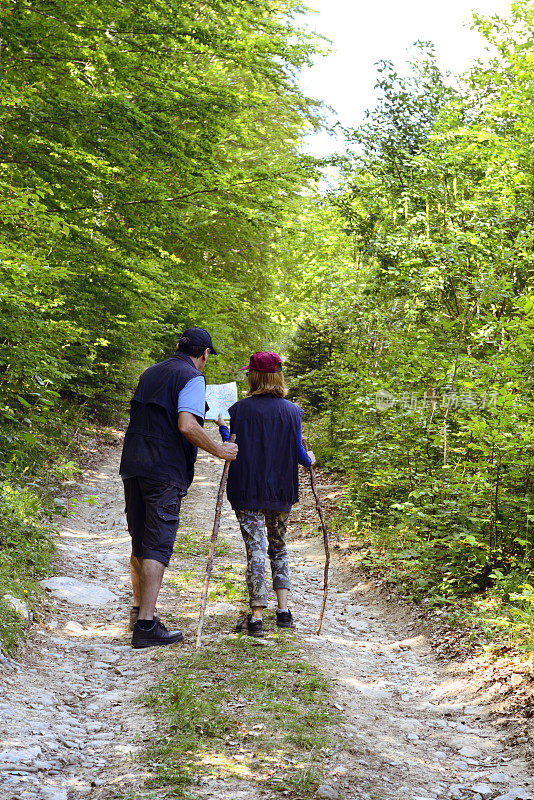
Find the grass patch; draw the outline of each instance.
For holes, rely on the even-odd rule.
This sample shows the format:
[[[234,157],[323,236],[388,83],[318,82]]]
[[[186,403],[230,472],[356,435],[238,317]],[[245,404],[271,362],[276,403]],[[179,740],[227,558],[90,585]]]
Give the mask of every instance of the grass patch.
[[[208,597],[209,603],[223,600],[228,602],[245,601],[246,590],[242,568],[228,564],[222,565],[216,563],[211,576]],[[197,570],[187,569],[170,576],[167,583],[177,592],[188,595],[201,589],[205,575]]]
[[[170,796],[187,799],[189,787],[203,777],[246,780],[259,788],[269,788],[287,792],[291,798],[308,798],[316,789],[322,778],[321,760],[330,745],[329,728],[335,717],[328,703],[328,682],[314,667],[303,661],[294,637],[285,632],[271,637],[272,646],[260,646],[245,636],[212,643],[207,648],[176,661],[167,660],[166,668],[171,674],[145,697],[145,701],[156,713],[159,719],[158,739],[149,748],[148,757],[153,773],[147,788],[164,788]]]
[[[38,591],[38,579],[47,574],[53,553],[53,546],[48,526],[42,522],[41,498],[34,490],[7,479],[0,482],[0,640],[3,652],[10,653],[23,632],[28,618],[18,613],[2,598],[8,594],[31,605]]]
[[[243,571],[242,567],[236,567],[232,565],[225,565],[223,569],[219,569],[213,573],[210,583],[210,588],[208,596],[210,601],[243,602],[248,599]]]
[[[190,528],[180,528],[176,540],[173,552],[175,556],[190,557],[207,557],[209,549],[211,535],[204,532],[200,532]],[[221,557],[227,555],[230,551],[230,547],[224,538],[219,534],[217,541],[216,556]]]

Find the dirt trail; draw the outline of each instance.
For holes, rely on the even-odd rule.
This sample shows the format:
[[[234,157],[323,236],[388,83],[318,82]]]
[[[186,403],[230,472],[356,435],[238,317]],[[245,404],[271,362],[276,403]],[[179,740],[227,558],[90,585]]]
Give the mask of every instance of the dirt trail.
[[[307,529],[314,508],[307,490],[291,527],[292,606],[297,622],[296,632],[311,660],[334,681],[334,701],[343,712],[335,755],[326,766],[325,781],[317,796],[335,799],[428,800],[435,798],[505,799],[510,800],[534,798],[534,784],[525,759],[526,738],[514,747],[502,744],[508,735],[488,708],[471,703],[468,679],[447,670],[434,656],[428,642],[407,609],[383,602],[374,584],[346,570],[334,554],[330,595],[321,638],[314,635],[320,601],[323,557],[320,537],[303,536],[303,520]],[[144,766],[134,756],[147,730],[147,711],[135,701],[144,688],[156,682],[162,668],[157,651],[132,651],[125,622],[130,602],[128,566],[129,543],[117,470],[119,447],[110,448],[98,469],[88,470],[78,496],[99,495],[98,507],[80,503],[78,513],[61,526],[57,573],[110,590],[116,598],[100,606],[87,606],[49,594],[15,665],[0,667],[0,800],[76,800],[80,798],[143,797]],[[182,525],[210,531],[215,497],[221,469],[218,461],[201,454],[193,487],[183,506]],[[212,782],[196,791],[204,798],[271,797],[262,791]],[[177,614],[186,635],[186,647],[192,647],[197,598],[188,598],[186,613]],[[223,508],[222,529],[226,539],[242,550],[238,529],[230,507]],[[176,614],[176,592],[164,587],[158,606],[166,620]],[[186,557],[174,558],[168,579],[190,565]],[[227,604],[211,613],[235,613]],[[320,487],[325,495],[332,487]]]

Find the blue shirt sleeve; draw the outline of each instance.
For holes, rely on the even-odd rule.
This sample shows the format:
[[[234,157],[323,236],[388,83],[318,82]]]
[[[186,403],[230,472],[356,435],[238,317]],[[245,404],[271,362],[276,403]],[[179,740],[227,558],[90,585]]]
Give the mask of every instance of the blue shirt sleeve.
[[[202,375],[190,379],[180,392],[178,399],[178,413],[185,411],[203,419],[205,416],[205,381]]]
[[[219,431],[221,438],[223,442],[228,442],[230,437],[230,433],[229,428],[225,425],[221,425],[223,426],[219,426]]]
[[[300,425],[299,433],[298,448],[298,463],[307,468],[311,467],[311,459],[308,455],[303,445],[302,440],[302,425]]]

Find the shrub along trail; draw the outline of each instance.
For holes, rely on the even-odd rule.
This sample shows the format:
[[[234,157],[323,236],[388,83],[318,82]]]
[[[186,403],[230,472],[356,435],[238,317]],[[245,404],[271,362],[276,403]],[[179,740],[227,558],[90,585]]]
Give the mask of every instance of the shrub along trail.
[[[267,634],[264,645],[230,633],[241,605],[243,554],[237,526],[229,506],[223,509],[220,550],[215,565],[201,652],[193,651],[198,598],[221,467],[217,460],[200,455],[195,483],[183,507],[183,527],[159,603],[163,618],[182,624],[187,641],[183,647],[138,652],[131,649],[125,623],[129,606],[128,537],[125,526],[121,490],[117,475],[119,447],[111,447],[98,468],[87,471],[77,496],[99,495],[98,507],[80,503],[77,513],[62,524],[56,574],[100,586],[102,606],[90,606],[72,593],[79,586],[70,583],[68,600],[49,592],[15,665],[0,667],[0,799],[74,800],[78,798],[159,798],[191,795],[205,798],[298,797],[399,799],[436,798],[534,798],[534,783],[528,769],[529,733],[521,728],[506,729],[490,705],[475,701],[467,674],[436,659],[421,623],[408,608],[385,600],[377,585],[347,568],[334,550],[330,594],[321,637],[314,636],[321,595],[323,552],[311,495],[304,475],[303,503],[293,511],[291,529],[292,607],[297,623],[296,632],[277,632],[271,610],[266,616]],[[320,485],[321,496],[335,495],[336,486]]]

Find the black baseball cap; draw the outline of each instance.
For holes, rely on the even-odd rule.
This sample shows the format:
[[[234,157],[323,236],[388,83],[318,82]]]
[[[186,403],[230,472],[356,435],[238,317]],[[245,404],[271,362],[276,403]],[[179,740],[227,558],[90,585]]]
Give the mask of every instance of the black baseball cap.
[[[182,345],[189,345],[207,348],[209,348],[211,353],[218,356],[218,354],[213,345],[210,334],[206,330],[199,327],[190,327],[183,332],[178,343],[178,348]]]

